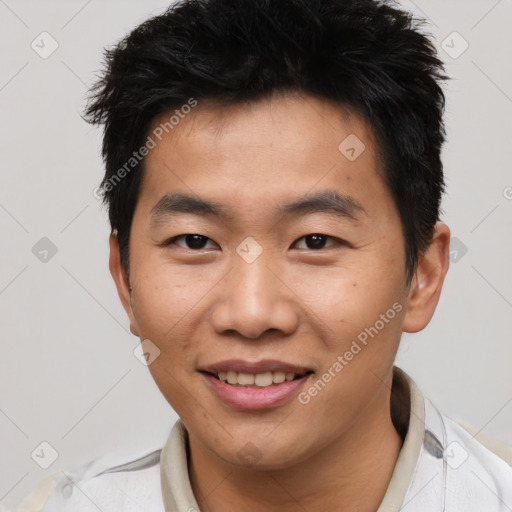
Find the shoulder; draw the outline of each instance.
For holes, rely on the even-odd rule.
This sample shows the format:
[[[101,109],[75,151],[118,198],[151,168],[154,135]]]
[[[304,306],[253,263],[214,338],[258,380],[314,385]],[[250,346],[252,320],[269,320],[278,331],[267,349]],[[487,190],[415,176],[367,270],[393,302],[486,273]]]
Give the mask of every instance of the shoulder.
[[[464,428],[446,415],[442,414],[446,435],[445,459],[446,463],[446,496],[447,510],[452,510],[449,506],[451,501],[458,506],[464,505],[467,509],[480,510],[479,506],[486,510],[510,510],[512,506],[512,468],[508,462],[502,458],[507,451],[502,449],[496,453],[480,442]],[[497,443],[489,443],[489,447],[495,448]],[[461,496],[465,503],[460,503]]]
[[[476,439],[476,434],[468,432],[465,428],[435,407],[429,399],[423,396],[419,389],[412,380],[404,374],[409,384],[411,404],[409,429],[402,451],[409,439],[409,450],[403,458],[412,470],[407,474],[408,487],[399,510],[415,512],[461,512],[472,511],[501,512],[512,511],[512,467],[507,461],[509,450],[506,445],[482,439],[485,445]]]
[[[91,511],[114,512],[148,511],[155,512],[164,512],[160,481],[160,449],[114,466],[108,464],[108,457],[95,460],[72,471],[60,471],[51,475],[41,482],[19,505],[15,512],[48,512],[57,510],[61,512],[87,512]]]

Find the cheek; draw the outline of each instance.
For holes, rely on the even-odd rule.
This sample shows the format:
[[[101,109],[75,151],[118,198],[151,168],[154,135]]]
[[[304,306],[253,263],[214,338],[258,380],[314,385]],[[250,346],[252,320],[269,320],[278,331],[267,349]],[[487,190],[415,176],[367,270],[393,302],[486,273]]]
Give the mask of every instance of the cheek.
[[[185,334],[190,317],[194,315],[194,311],[200,304],[201,298],[205,296],[211,286],[208,280],[202,278],[201,271],[196,268],[194,272],[190,270],[153,261],[149,258],[133,269],[134,279],[132,286],[132,305],[133,313],[138,323],[141,335],[151,339],[154,338],[163,342],[170,339],[179,341]]]
[[[403,277],[400,268],[394,258],[387,261],[380,260],[368,251],[367,253],[354,254],[353,258],[345,260],[343,265],[339,265],[328,270],[320,267],[304,269],[299,273],[290,274],[288,279],[295,283],[294,292],[304,305],[334,333],[340,335],[340,339],[347,339],[347,336],[356,336],[359,332],[372,325],[397,302],[403,303],[402,283]],[[396,309],[389,313],[395,318]]]
[[[148,339],[158,347],[159,354],[149,367],[154,380],[163,394],[175,410],[180,412],[185,405],[196,399],[188,392],[183,384],[193,369],[193,357],[197,349],[191,342],[197,323],[196,313],[200,299],[205,293],[200,286],[189,280],[187,276],[168,265],[152,265],[147,259],[144,268],[139,266],[137,279],[133,286],[132,295],[132,303],[133,313],[138,323],[141,340]]]

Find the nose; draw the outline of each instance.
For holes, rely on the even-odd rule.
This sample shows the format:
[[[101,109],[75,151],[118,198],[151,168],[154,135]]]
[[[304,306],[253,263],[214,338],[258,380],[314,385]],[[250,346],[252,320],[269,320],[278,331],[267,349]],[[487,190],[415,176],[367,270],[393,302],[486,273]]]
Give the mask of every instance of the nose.
[[[242,337],[252,339],[258,339],[267,331],[277,330],[283,334],[290,335],[297,329],[299,321],[298,309],[294,301],[294,295],[287,285],[272,267],[262,256],[249,264],[241,258],[235,262],[234,267],[227,275],[211,317],[214,329],[218,334],[223,334],[236,332]]]

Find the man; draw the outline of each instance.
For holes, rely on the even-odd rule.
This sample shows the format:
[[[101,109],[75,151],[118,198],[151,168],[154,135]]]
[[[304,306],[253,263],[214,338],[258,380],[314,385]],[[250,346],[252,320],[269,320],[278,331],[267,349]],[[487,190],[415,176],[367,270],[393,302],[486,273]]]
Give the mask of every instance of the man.
[[[55,475],[30,497],[20,510],[282,511],[504,511],[512,508],[512,468],[428,402],[406,374],[393,365],[402,332],[422,331],[433,316],[448,267],[449,228],[438,219],[444,184],[440,152],[444,138],[442,81],[445,77],[433,45],[405,11],[371,0],[188,0],[145,22],[107,54],[107,69],[95,88],[86,115],[90,122],[104,125],[103,154],[107,170],[102,185],[111,223],[110,269],[133,334],[139,337],[154,380],[180,418],[163,449],[114,468],[100,460],[72,474]]]

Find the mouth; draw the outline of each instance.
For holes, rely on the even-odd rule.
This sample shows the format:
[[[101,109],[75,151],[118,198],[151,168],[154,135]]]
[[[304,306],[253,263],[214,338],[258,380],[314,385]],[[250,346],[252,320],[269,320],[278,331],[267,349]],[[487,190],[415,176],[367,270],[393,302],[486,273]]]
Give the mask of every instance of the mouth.
[[[277,361],[266,360],[254,363],[245,361],[235,360],[218,363],[199,370],[204,376],[214,394],[224,402],[236,409],[252,410],[272,408],[282,404],[300,390],[314,372],[312,369]]]
[[[238,372],[231,370],[227,371],[211,372],[205,371],[205,373],[220,381],[236,387],[265,388],[300,379],[314,372],[308,371],[299,373],[280,371],[269,371],[257,373]]]

